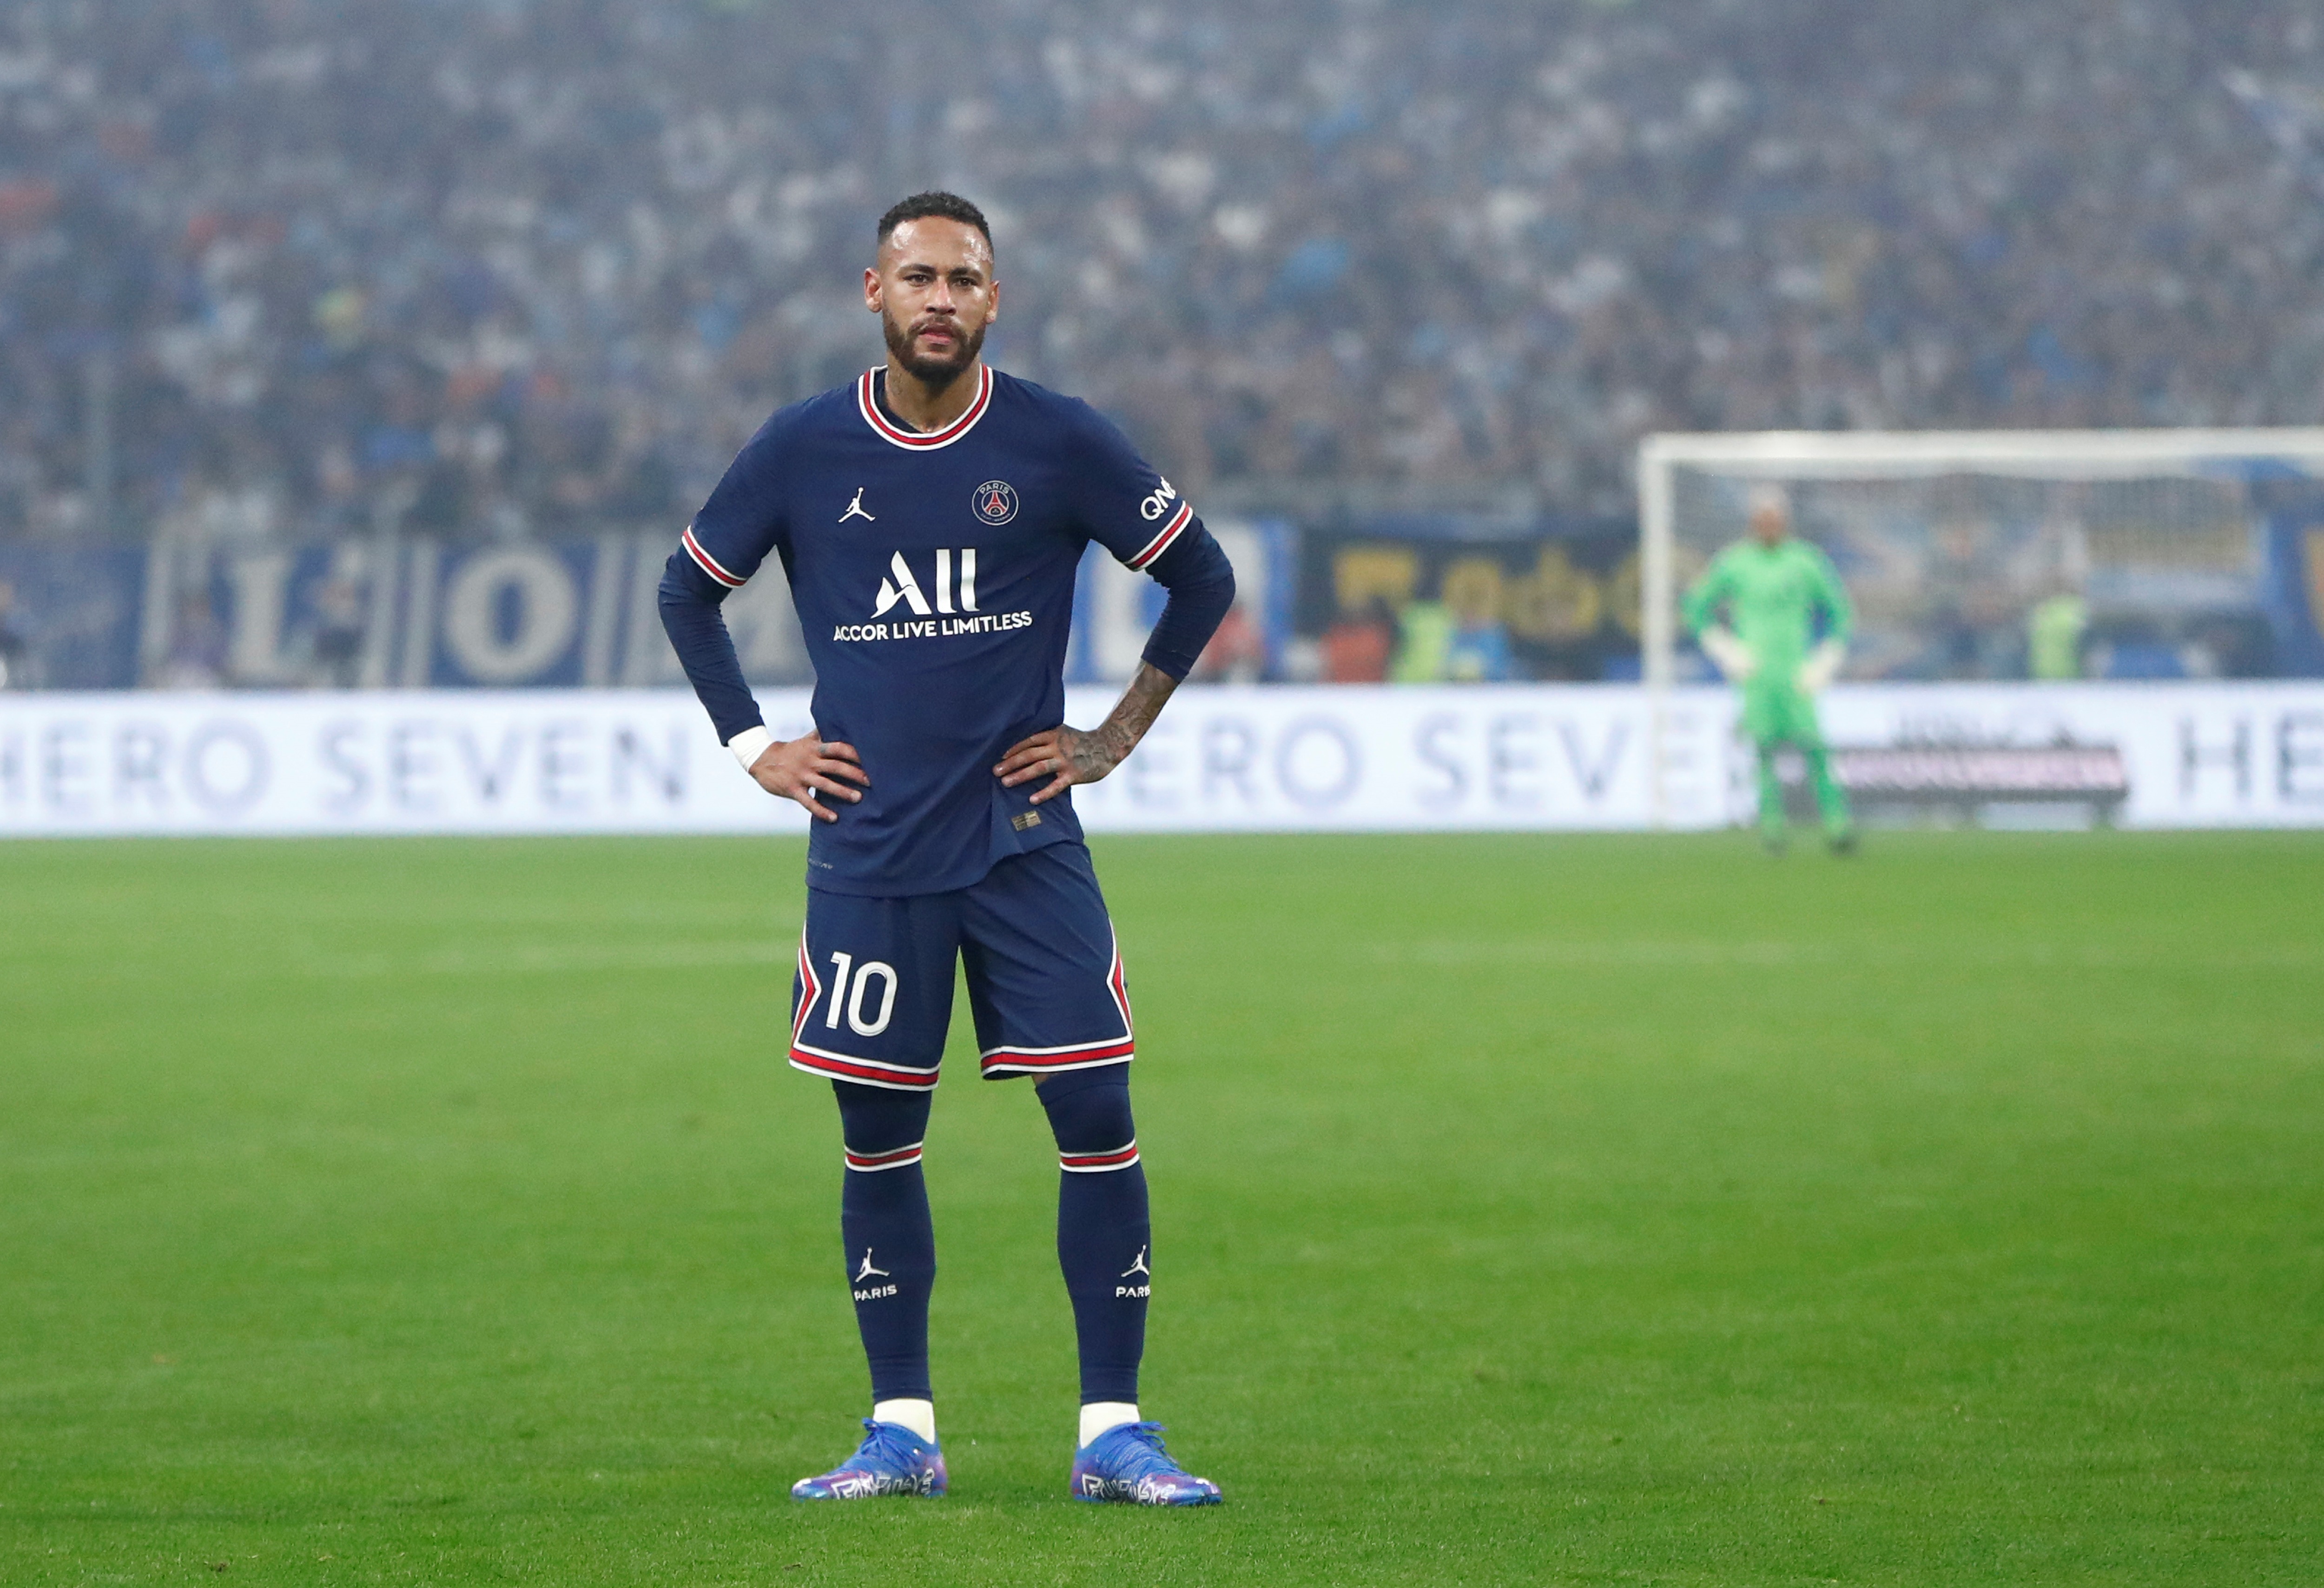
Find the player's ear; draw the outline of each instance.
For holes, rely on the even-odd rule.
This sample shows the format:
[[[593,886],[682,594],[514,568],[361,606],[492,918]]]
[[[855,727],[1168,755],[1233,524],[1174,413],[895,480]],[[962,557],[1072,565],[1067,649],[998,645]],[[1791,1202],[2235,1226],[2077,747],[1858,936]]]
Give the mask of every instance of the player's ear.
[[[986,320],[987,325],[997,319],[1000,311],[1000,284],[996,277],[989,283],[987,291],[988,310]]]
[[[868,310],[876,314],[882,311],[882,297],[881,278],[877,267],[867,267],[864,272],[863,286],[865,305]]]

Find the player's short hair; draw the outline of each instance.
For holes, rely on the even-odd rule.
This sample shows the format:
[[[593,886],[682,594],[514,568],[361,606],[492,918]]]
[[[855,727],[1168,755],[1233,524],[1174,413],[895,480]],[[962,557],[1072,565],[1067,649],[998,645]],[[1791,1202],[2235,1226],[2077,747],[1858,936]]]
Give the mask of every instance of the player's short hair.
[[[993,246],[991,227],[982,209],[971,201],[947,190],[930,190],[911,195],[890,207],[879,220],[876,241],[883,247],[898,226],[908,221],[932,217],[950,219],[973,227],[984,236],[989,250]]]

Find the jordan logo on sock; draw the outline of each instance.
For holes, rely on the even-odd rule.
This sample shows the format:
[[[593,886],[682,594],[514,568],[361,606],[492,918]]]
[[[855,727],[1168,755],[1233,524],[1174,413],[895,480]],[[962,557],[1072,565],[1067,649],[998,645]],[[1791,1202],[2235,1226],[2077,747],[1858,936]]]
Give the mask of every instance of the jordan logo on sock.
[[[1145,1298],[1150,1296],[1150,1270],[1147,1262],[1147,1247],[1141,1246],[1131,1266],[1118,1277],[1125,1281],[1135,1276],[1144,1276],[1148,1282],[1136,1285],[1118,1284],[1115,1292],[1115,1298]]]
[[[872,1249],[867,1247],[861,1269],[852,1282],[853,1298],[858,1301],[866,1301],[896,1296],[899,1288],[892,1283],[882,1286],[876,1284],[867,1285],[866,1280],[892,1278],[889,1271],[876,1269],[872,1264]]]

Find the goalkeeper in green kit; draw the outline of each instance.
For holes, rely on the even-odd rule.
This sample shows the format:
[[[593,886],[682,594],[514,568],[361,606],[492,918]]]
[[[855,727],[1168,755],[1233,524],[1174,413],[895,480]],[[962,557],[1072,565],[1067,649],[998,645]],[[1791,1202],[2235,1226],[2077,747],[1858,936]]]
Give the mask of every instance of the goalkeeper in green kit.
[[[1783,796],[1775,764],[1776,751],[1786,743],[1797,747],[1806,762],[1828,841],[1836,854],[1852,853],[1856,838],[1845,795],[1831,775],[1812,699],[1838,673],[1851,623],[1850,605],[1831,562],[1820,548],[1792,536],[1789,502],[1779,487],[1763,487],[1753,494],[1749,538],[1725,548],[1683,599],[1687,628],[1742,694],[1744,726],[1756,745],[1762,840],[1778,853],[1787,839]],[[1810,648],[1819,613],[1823,637]]]

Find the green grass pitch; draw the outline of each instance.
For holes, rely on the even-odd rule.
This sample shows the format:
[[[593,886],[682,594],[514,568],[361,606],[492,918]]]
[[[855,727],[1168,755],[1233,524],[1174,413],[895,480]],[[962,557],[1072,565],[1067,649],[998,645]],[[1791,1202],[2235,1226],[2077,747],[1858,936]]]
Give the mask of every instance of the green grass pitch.
[[[1070,1319],[1051,1251],[1055,1159],[1028,1087],[977,1084],[958,1029],[927,1158],[941,1249],[935,1363],[954,1492],[945,1500],[802,1508],[785,1488],[850,1448],[865,1399],[836,1235],[837,1139],[827,1088],[780,1063],[800,890],[795,845],[674,840],[27,844],[0,846],[0,1582],[353,1583],[2317,1583],[2324,1581],[2324,842],[2312,836],[1880,836],[1858,861],[1761,857],[1745,837],[1116,838],[1097,844],[1139,1011],[1139,1105],[1158,1234],[1146,1406],[1230,1502],[1187,1514],[1076,1506],[1063,1496],[1074,1417]]]

